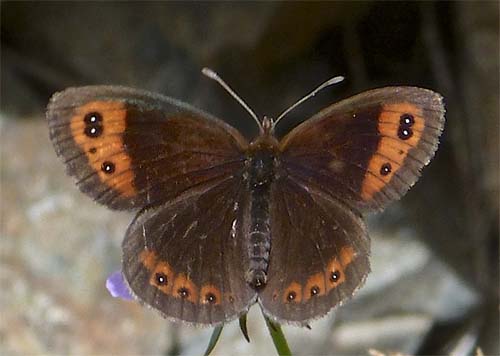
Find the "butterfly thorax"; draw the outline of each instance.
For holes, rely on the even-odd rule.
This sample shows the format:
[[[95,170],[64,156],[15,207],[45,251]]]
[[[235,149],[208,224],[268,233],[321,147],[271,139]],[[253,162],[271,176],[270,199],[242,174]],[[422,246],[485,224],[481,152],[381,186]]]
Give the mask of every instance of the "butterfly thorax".
[[[279,164],[279,153],[277,140],[270,134],[263,134],[258,137],[251,143],[247,152],[246,168],[245,177],[248,191],[250,192],[250,226],[248,239],[249,267],[247,273],[247,282],[255,289],[261,289],[267,284],[267,273],[271,244],[270,213],[270,199],[272,186],[277,178],[277,168]]]

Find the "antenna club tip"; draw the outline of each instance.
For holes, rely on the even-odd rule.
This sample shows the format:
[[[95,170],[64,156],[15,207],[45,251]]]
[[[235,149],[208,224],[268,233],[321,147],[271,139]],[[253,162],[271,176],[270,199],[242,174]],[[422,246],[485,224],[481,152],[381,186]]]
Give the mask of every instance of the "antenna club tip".
[[[217,77],[217,74],[211,69],[207,67],[203,67],[201,71],[202,73],[208,77],[213,78]]]
[[[254,119],[257,123],[260,129],[262,130],[262,128],[261,124],[256,115],[244,101],[229,87],[229,85],[224,82],[215,71],[207,67],[203,67],[201,71],[204,75],[214,80],[220,84],[231,96],[239,102],[242,106]]]
[[[343,76],[337,76],[333,78],[327,82],[329,84],[327,85],[331,85],[334,84],[339,83],[345,80],[345,77]]]
[[[302,98],[279,115],[273,124],[273,127],[276,126],[279,121],[287,114],[292,110],[305,101],[310,98],[315,96],[318,92],[325,88],[329,86],[340,82],[344,80],[344,76],[337,76],[330,79],[323,83],[307,95]]]

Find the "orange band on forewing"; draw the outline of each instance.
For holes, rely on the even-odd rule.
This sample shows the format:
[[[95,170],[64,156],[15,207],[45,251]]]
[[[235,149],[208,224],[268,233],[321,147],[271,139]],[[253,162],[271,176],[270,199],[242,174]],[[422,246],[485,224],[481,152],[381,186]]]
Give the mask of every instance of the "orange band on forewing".
[[[124,149],[123,134],[126,128],[126,119],[127,111],[123,102],[98,101],[94,101],[77,108],[75,113],[70,122],[71,131],[75,142],[86,155],[91,166],[96,172],[103,183],[117,190],[125,196],[130,197],[135,195],[136,191],[133,185],[134,175],[131,169],[131,161]],[[86,127],[89,125],[84,122],[86,115],[91,113],[97,113],[101,115],[102,119],[101,125],[103,130],[101,134],[95,137],[89,137],[85,132]],[[107,162],[111,162],[114,166],[114,171],[110,174],[103,171],[103,165]]]
[[[400,168],[408,154],[409,150],[416,147],[421,138],[423,132],[425,128],[425,122],[422,109],[415,105],[408,103],[401,103],[397,104],[389,104],[383,105],[378,121],[378,132],[380,136],[380,140],[376,151],[368,164],[361,190],[361,196],[366,201],[371,200],[376,193],[381,191],[390,181],[397,170]],[[402,139],[397,135],[400,128],[400,121],[403,114],[411,114],[415,122],[411,126],[411,136],[406,139]],[[389,167],[390,172],[382,174],[383,166]]]

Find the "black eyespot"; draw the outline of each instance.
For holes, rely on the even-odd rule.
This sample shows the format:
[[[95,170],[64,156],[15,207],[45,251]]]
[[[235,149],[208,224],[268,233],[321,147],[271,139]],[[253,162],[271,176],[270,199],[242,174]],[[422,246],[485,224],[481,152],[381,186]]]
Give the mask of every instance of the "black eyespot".
[[[335,283],[339,281],[340,277],[340,272],[338,271],[333,271],[330,277],[330,280]]]
[[[292,301],[295,300],[296,296],[297,298],[297,293],[294,291],[292,291],[288,293],[287,298],[288,301]]]
[[[216,303],[217,299],[215,295],[212,293],[208,293],[205,295],[205,299],[208,303],[212,304]]]
[[[229,302],[232,303],[235,301],[233,296],[231,294],[228,298]]]
[[[406,140],[413,136],[413,132],[410,128],[400,127],[398,131],[398,137],[403,140]]]
[[[95,154],[97,150],[96,147],[92,147],[89,149],[89,153],[94,154]]]
[[[168,280],[166,275],[163,273],[156,273],[155,276],[156,283],[159,285],[166,285],[168,284]]]
[[[84,134],[89,137],[93,138],[98,137],[102,134],[103,130],[103,127],[99,124],[94,124],[92,125],[86,126],[84,130]]]
[[[101,168],[102,171],[107,174],[111,174],[114,173],[115,169],[115,165],[114,163],[109,161],[106,161],[102,163]]]
[[[315,296],[319,294],[320,292],[320,288],[317,286],[313,286],[310,291],[311,295],[311,296]]]
[[[410,114],[402,114],[400,117],[400,125],[408,128],[412,126],[415,123],[414,116]]]
[[[101,123],[102,121],[102,116],[100,113],[96,112],[92,112],[87,114],[86,114],[84,118],[84,122],[88,125],[92,124]]]
[[[381,166],[380,170],[380,174],[384,176],[388,175],[392,170],[392,167],[390,163],[385,163]]]
[[[189,297],[189,293],[190,294],[188,289],[184,287],[180,287],[182,288],[179,288],[177,292],[181,298],[185,299],[185,298]]]

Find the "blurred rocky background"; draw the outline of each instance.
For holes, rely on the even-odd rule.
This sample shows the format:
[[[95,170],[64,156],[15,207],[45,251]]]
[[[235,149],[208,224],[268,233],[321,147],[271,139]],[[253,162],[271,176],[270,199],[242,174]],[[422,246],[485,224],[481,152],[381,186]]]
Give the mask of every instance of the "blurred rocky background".
[[[298,355],[403,353],[469,355],[481,351],[485,354],[499,354],[499,257],[499,36],[499,2],[243,2],[177,3],[5,2],[1,4],[1,131],[0,354],[110,354],[201,355],[212,331],[173,324],[134,303],[113,299],[105,288],[106,277],[120,266],[122,236],[134,214],[111,212],[79,193],[52,149],[44,116],[45,106],[51,94],[70,86],[93,84],[119,84],[149,89],[189,102],[228,121],[250,137],[257,132],[254,122],[226,92],[199,72],[204,65],[214,69],[261,115],[275,116],[317,85],[335,75],[345,75],[347,81],[325,90],[290,114],[279,130],[281,134],[328,104],[363,90],[388,85],[415,85],[432,89],[444,95],[447,107],[447,122],[438,153],[416,186],[400,201],[381,214],[368,217],[371,234],[373,271],[356,297],[326,318],[311,324],[312,330],[284,327],[292,349]],[[243,340],[236,322],[227,325],[214,352],[218,355],[275,354],[274,349],[257,306],[249,313],[250,344]]]

